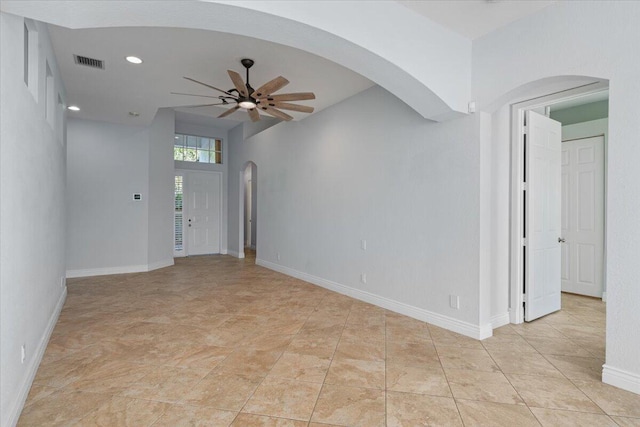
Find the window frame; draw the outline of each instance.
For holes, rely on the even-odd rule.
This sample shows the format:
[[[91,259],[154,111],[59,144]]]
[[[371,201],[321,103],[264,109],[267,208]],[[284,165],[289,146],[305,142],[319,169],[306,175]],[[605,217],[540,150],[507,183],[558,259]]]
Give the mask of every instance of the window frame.
[[[173,145],[174,149],[174,161],[183,162],[190,164],[215,165],[223,165],[224,139],[219,137],[207,136],[178,132],[174,132],[174,141]],[[177,158],[176,148],[180,147],[186,150],[186,149],[191,148],[195,149],[197,160],[189,160],[184,158]],[[208,140],[209,148],[206,149],[201,147],[202,138]],[[189,147],[187,138],[196,138],[193,147]],[[204,161],[200,160],[199,153],[207,153],[206,157],[208,160]],[[182,144],[177,146],[176,142],[180,139],[182,140]],[[219,150],[216,149],[218,145],[219,140]],[[215,161],[212,162],[212,157]]]

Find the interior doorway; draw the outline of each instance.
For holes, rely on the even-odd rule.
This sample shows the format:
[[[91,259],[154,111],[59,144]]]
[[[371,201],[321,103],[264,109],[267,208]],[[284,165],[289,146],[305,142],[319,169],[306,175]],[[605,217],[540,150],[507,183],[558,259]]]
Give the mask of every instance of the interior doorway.
[[[241,218],[242,222],[239,228],[241,235],[239,240],[241,249],[240,253],[244,254],[245,252],[254,253],[257,247],[257,192],[258,188],[257,177],[257,166],[254,162],[248,161],[240,172],[241,200]]]
[[[512,105],[513,137],[512,142],[511,263],[510,311],[511,323],[531,321],[561,308],[561,291],[606,298],[606,259],[605,232],[606,154],[608,126],[608,92],[606,84],[599,83]]]

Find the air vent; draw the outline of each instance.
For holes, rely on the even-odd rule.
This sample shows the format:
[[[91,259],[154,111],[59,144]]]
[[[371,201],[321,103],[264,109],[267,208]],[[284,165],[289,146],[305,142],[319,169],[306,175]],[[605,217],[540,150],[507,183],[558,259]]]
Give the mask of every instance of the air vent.
[[[104,61],[102,60],[96,59],[74,54],[74,59],[76,64],[85,66],[93,68],[105,70]]]

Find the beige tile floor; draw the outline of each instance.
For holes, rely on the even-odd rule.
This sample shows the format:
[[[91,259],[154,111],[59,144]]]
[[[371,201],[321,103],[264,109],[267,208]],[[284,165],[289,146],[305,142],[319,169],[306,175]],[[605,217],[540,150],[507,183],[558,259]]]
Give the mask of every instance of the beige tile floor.
[[[604,352],[605,305],[599,300],[563,294],[563,310],[532,323],[499,328],[492,338],[480,342],[253,265],[253,259],[239,260],[225,255],[176,259],[176,266],[146,273],[69,280],[67,299],[19,421],[20,426],[317,426],[530,426],[640,426],[640,396],[600,383]]]

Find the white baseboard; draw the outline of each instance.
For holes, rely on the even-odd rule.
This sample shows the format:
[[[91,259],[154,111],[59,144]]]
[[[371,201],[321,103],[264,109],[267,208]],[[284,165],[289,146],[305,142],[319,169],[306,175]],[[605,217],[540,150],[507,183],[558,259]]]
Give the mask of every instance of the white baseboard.
[[[640,374],[627,371],[610,366],[606,364],[603,366],[602,377],[602,381],[607,384],[632,392],[640,395]]]
[[[505,312],[505,313],[492,316],[490,319],[490,321],[492,329],[495,329],[508,324],[510,323],[510,314],[509,312]]]
[[[234,256],[234,257],[242,259],[246,257],[245,256],[244,252],[239,252],[231,250],[228,250],[228,255]]]
[[[228,249],[222,249],[220,252],[220,254],[226,255],[229,252]]]
[[[607,298],[607,294],[605,290],[602,294],[602,301],[605,302],[606,302]]]
[[[164,260],[149,264],[148,263],[147,270],[148,271],[152,271],[158,269],[167,267],[175,265],[174,264],[174,259],[172,258],[170,259]]]
[[[50,338],[66,299],[67,293],[67,288],[65,285],[56,306],[50,318],[44,333],[41,338],[37,348],[30,361],[27,369],[27,373],[17,395],[17,398],[9,412],[9,421],[8,426],[15,426],[23,409],[32,384],[48,344]]]
[[[483,339],[492,336],[492,332],[491,325],[480,326],[446,316],[370,293],[302,272],[284,266],[260,259],[256,259],[256,264],[264,267],[299,279],[319,286],[392,311],[401,314],[450,330],[475,339]]]
[[[112,267],[90,269],[68,270],[66,272],[66,278],[73,278],[97,276],[119,274],[146,272],[174,265],[174,258],[169,258],[171,259],[155,262],[151,264],[126,266]]]

